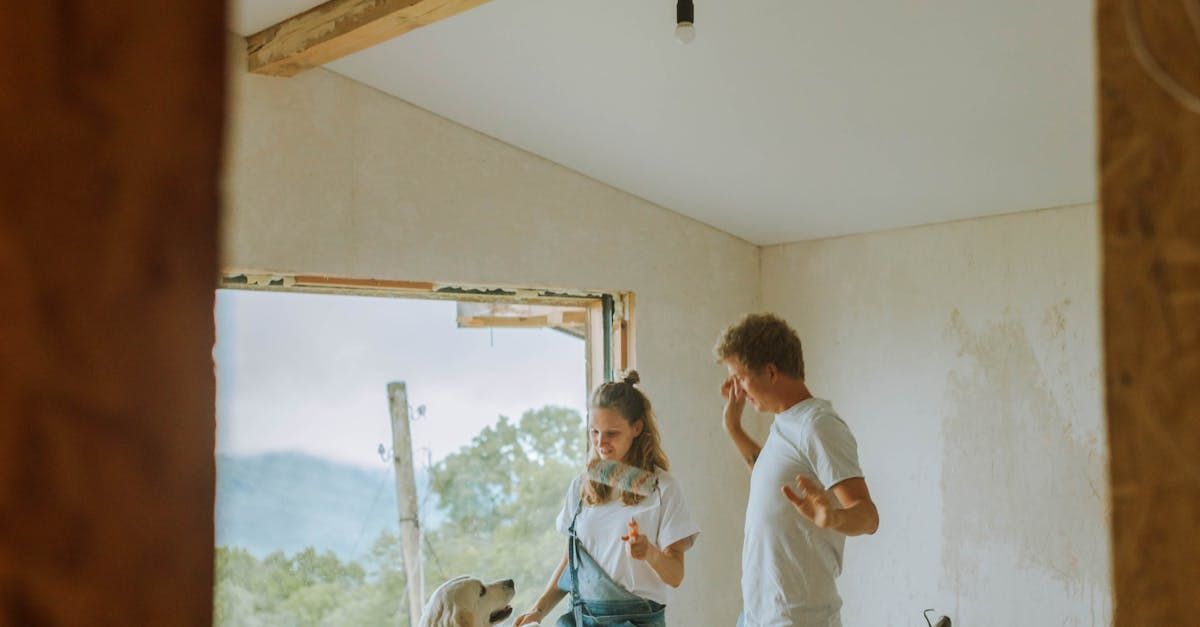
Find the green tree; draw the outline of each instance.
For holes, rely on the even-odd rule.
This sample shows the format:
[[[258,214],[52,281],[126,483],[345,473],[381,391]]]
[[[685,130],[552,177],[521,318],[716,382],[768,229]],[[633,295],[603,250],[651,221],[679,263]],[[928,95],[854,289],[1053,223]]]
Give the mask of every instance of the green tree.
[[[520,612],[536,598],[563,553],[565,539],[554,528],[554,519],[561,507],[568,482],[581,470],[586,443],[581,416],[572,409],[550,406],[525,412],[515,424],[504,416],[474,437],[470,443],[435,465],[431,477],[437,506],[446,516],[438,528],[426,528],[425,576],[427,594],[450,577],[465,573],[487,580],[513,578],[519,591],[512,605]],[[408,626],[406,581],[398,535],[387,530],[377,538],[362,561],[343,561],[334,554],[308,548],[291,555],[275,551],[260,560],[241,547],[216,548],[214,624],[224,627],[295,626]]]
[[[535,600],[562,554],[566,540],[554,528],[554,520],[563,504],[566,487],[582,467],[587,442],[581,416],[572,409],[552,406],[525,412],[516,424],[501,415],[496,424],[481,431],[468,445],[443,459],[431,470],[432,485],[439,507],[448,514],[446,522],[428,535],[438,559],[433,565],[441,568],[437,583],[461,573],[491,579],[513,578],[519,589],[513,605],[519,610]]]
[[[365,568],[356,562],[343,562],[331,552],[318,553],[310,547],[290,556],[276,551],[260,561],[242,548],[216,547],[214,624],[227,627],[252,627],[260,625],[316,626],[321,625],[388,625],[407,624],[407,619],[397,623],[398,598],[402,598],[405,583],[404,576],[398,565],[368,574]],[[381,538],[373,549],[369,562],[381,564],[392,558],[385,538]]]

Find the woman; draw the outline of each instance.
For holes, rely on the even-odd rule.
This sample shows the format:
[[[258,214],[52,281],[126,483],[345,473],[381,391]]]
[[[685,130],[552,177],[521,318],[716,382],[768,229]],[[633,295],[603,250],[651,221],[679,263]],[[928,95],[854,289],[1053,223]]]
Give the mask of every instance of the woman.
[[[600,624],[621,627],[665,627],[665,610],[669,589],[680,586],[684,576],[684,555],[700,531],[691,518],[678,483],[670,474],[649,400],[637,386],[641,378],[632,370],[621,381],[604,383],[593,394],[590,405],[590,459],[616,460],[656,473],[657,487],[650,496],[642,496],[577,477],[568,488],[566,500],[556,522],[559,531],[568,535],[568,548],[543,593],[533,607],[515,620],[514,627],[540,623],[565,595],[572,594],[571,609],[557,620],[558,627],[589,627]]]

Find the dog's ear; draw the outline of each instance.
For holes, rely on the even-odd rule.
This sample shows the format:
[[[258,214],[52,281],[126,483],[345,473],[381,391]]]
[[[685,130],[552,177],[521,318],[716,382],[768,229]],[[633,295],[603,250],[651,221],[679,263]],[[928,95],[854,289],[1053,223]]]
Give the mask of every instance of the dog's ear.
[[[475,627],[474,615],[471,613],[463,610],[459,610],[454,613],[453,620],[450,624],[454,627]]]
[[[448,627],[452,625],[452,611],[442,599],[438,598],[431,598],[430,602],[425,606],[417,627]]]
[[[443,621],[441,608],[436,607],[431,603],[425,607],[419,620],[418,627],[435,627],[441,625]]]

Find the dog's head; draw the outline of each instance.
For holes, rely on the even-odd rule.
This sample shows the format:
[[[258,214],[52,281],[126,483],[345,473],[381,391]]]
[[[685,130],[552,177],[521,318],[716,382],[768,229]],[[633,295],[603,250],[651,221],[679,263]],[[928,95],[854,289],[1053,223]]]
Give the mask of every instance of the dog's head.
[[[475,578],[460,576],[446,582],[433,593],[423,611],[420,627],[484,627],[502,622],[514,613],[510,604],[515,592],[515,587],[512,579],[486,584]]]

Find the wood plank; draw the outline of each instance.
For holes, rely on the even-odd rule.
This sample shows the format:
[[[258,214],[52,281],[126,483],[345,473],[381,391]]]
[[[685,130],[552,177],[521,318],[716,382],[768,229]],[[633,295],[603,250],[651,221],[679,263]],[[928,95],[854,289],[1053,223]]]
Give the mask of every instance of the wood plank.
[[[277,76],[292,76],[307,69],[322,65],[482,4],[488,0],[331,0],[325,3],[255,34],[247,38],[248,70],[253,73]]]
[[[620,370],[625,371],[637,369],[636,350],[636,333],[635,312],[636,298],[634,293],[630,292],[622,295],[622,300],[624,305],[619,327],[619,355],[617,361]]]
[[[380,279],[353,279],[312,275],[295,275],[294,280],[296,286],[317,286],[340,287],[358,289],[401,290],[428,292],[432,291],[437,287],[433,282],[426,282]]]
[[[587,308],[588,317],[585,349],[586,353],[587,387],[589,397],[598,385],[606,381],[605,374],[604,351],[604,327],[603,304],[598,300],[588,303]]]
[[[1097,0],[1103,282],[1103,303],[1108,434],[1111,452],[1110,469],[1116,625],[1193,625],[1200,614],[1200,433],[1200,117],[1155,80],[1133,46],[1138,31],[1151,59],[1181,87],[1200,95],[1200,64],[1196,35],[1182,2]]]
[[[217,271],[218,186],[225,97],[225,3],[219,0],[180,0],[159,11],[142,0],[0,3],[0,35],[6,50],[0,61],[0,268],[0,532],[0,625],[212,625],[215,407],[213,289]]]
[[[462,316],[457,319],[458,325],[465,328],[533,328],[556,327],[577,327],[581,330],[585,328],[587,323],[587,313],[582,310],[575,312],[564,312],[559,316],[540,315],[532,316]]]

